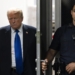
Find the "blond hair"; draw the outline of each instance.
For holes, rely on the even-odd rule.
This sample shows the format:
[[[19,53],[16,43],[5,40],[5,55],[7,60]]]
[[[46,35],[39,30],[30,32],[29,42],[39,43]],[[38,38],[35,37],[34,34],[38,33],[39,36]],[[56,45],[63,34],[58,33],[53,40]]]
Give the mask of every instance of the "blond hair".
[[[23,19],[23,13],[21,9],[15,8],[17,9],[9,9],[7,12],[7,17],[10,13],[19,14]]]

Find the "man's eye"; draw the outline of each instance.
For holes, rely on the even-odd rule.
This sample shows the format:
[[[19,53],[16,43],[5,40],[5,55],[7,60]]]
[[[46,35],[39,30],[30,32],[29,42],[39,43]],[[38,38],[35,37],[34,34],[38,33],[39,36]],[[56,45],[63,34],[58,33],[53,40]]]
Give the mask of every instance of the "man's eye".
[[[15,20],[19,18],[14,18]]]
[[[13,18],[16,19],[18,18]]]
[[[12,18],[9,18],[9,20],[12,20]]]

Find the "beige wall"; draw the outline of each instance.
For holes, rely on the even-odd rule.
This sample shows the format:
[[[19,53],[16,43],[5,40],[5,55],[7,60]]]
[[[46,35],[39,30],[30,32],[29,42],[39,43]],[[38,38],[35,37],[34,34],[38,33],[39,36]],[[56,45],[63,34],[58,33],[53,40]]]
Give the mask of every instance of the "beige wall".
[[[27,10],[28,14],[28,24],[33,26],[36,27],[36,7],[28,7],[28,12]]]

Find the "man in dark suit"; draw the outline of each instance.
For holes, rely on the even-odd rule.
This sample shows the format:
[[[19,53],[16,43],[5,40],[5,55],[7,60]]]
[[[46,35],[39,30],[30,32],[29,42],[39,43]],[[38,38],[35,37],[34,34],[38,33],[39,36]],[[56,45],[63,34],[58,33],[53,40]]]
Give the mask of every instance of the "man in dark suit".
[[[0,28],[0,75],[34,75],[36,74],[35,69],[36,63],[35,65],[36,51],[36,39],[35,35],[36,31],[36,28],[26,25],[22,24],[23,18],[23,14],[22,10],[18,9],[11,9],[13,10],[9,10],[7,13],[7,15],[10,25],[5,27]],[[21,48],[22,58],[23,64],[22,62],[23,68],[21,69],[22,71],[23,72],[19,74],[16,70],[17,69],[16,67],[17,63],[16,65],[16,59],[15,46],[14,48],[15,43],[13,42],[15,42],[15,38],[16,34],[15,30],[18,30],[19,31],[18,34],[20,38]]]

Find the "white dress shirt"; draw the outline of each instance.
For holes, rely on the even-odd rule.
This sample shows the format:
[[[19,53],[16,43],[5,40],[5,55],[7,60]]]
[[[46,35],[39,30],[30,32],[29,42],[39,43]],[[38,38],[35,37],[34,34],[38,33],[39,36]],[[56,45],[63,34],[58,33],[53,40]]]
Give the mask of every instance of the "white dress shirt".
[[[14,29],[12,27],[11,29],[11,51],[12,63],[11,67],[16,67],[15,58],[15,54],[14,45],[15,35],[16,33]],[[23,56],[23,25],[21,25],[21,27],[17,30],[19,30],[18,34],[19,34],[21,42],[22,54],[22,58]]]

